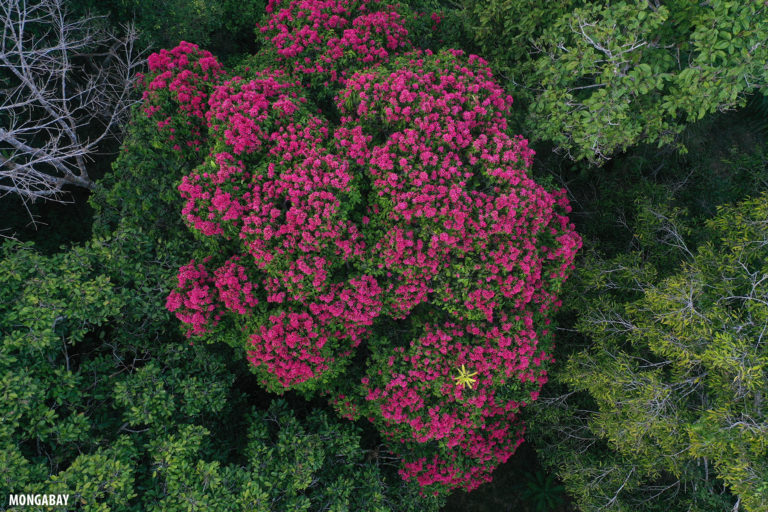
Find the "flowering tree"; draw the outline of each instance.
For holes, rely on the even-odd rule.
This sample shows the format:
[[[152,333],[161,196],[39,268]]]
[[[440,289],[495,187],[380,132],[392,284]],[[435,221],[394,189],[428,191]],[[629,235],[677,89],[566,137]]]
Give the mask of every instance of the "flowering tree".
[[[438,493],[458,487],[475,488],[522,443],[522,428],[515,416],[545,382],[550,340],[549,316],[581,242],[566,216],[569,209],[563,192],[548,192],[526,175],[534,155],[523,138],[509,134],[506,119],[512,101],[495,82],[483,59],[454,50],[435,54],[427,51],[349,60],[347,50],[368,56],[379,38],[364,46],[338,42],[343,51],[327,54],[332,63],[358,62],[358,72],[322,76],[335,82],[337,123],[327,119],[315,108],[308,73],[328,71],[294,66],[249,70],[242,76],[227,77],[216,62],[189,44],[153,58],[163,63],[147,78],[146,111],[168,135],[169,143],[201,153],[200,163],[180,181],[184,218],[201,239],[201,256],[180,269],[176,286],[166,304],[187,327],[188,336],[225,341],[243,349],[265,388],[326,394],[344,417],[369,417],[403,461],[401,476],[417,481],[426,492]],[[349,22],[330,17],[323,24],[354,27],[343,32],[344,39],[359,29],[368,34],[372,6],[387,12],[379,2],[307,2],[273,3],[265,26],[280,32],[270,40],[278,49],[292,47],[294,58],[306,48],[324,52],[313,25],[296,25],[300,19],[325,19],[329,12],[341,12]]]
[[[490,471],[509,457],[522,440],[522,430],[515,426],[515,412],[535,397],[546,378],[543,364],[550,358],[538,345],[549,336],[547,313],[557,304],[556,293],[571,266],[580,241],[564,215],[569,209],[562,193],[548,193],[526,175],[533,153],[522,138],[508,135],[505,118],[512,101],[494,81],[482,58],[451,52],[409,54],[390,66],[354,75],[339,97],[343,120],[338,143],[358,159],[358,174],[369,174],[372,190],[367,208],[366,243],[370,250],[367,266],[384,291],[385,314],[410,326],[410,339],[383,342],[361,382],[366,396],[362,408],[386,436],[406,446],[403,477],[417,479],[420,484],[472,488],[489,479]]]
[[[377,0],[269,0],[266,10],[269,15],[260,28],[268,50],[276,53],[275,59],[278,64],[304,80],[307,85],[327,87],[334,83],[344,83],[355,69],[388,61],[390,56],[412,48],[405,25],[405,18],[399,11],[403,8]]]

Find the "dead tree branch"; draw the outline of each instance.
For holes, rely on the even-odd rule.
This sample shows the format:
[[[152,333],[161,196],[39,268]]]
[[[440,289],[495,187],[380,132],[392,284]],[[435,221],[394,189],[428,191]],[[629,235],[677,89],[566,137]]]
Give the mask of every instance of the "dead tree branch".
[[[118,137],[135,100],[133,92],[136,73],[143,62],[142,53],[135,48],[136,33],[132,27],[124,27],[123,33],[119,35],[107,29],[103,17],[88,17],[77,20],[70,20],[61,0],[4,0],[0,5],[0,154],[0,196],[16,193],[25,203],[40,199],[65,202],[67,185],[93,189],[94,183],[88,172],[88,164],[105,141]]]

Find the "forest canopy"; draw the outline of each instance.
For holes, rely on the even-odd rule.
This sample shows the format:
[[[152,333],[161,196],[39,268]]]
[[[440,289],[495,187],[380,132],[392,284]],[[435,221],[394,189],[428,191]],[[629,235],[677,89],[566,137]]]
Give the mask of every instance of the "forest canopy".
[[[768,6],[764,1],[655,2],[368,0],[175,0],[170,3],[37,0],[4,3],[0,74],[0,386],[0,507],[12,509],[16,495],[68,495],[66,510],[461,511],[762,511],[768,509],[768,349]]]

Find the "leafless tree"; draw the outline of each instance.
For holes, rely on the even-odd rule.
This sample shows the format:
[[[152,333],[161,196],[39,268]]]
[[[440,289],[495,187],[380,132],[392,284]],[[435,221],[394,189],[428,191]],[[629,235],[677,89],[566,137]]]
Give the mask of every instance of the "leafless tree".
[[[94,189],[94,183],[88,172],[88,164],[108,139],[118,137],[135,99],[132,92],[136,73],[143,60],[142,52],[135,48],[136,34],[131,26],[124,27],[121,36],[110,30],[103,17],[90,16],[80,19],[71,19],[62,0],[0,0],[0,152],[0,195],[16,194],[26,203],[40,199],[67,202],[66,186]]]

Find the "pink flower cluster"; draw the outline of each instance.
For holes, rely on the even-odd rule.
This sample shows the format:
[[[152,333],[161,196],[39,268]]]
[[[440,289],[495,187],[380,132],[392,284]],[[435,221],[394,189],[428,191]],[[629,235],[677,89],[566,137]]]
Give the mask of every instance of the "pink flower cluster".
[[[186,333],[188,337],[204,334],[216,326],[226,312],[235,312],[241,315],[250,314],[259,301],[256,296],[256,287],[247,273],[246,268],[239,264],[240,257],[234,256],[211,273],[205,266],[212,258],[205,258],[202,263],[197,263],[193,260],[179,269],[177,287],[167,298],[166,307],[169,311],[174,312],[178,319],[189,326]]]
[[[213,148],[211,157],[183,180],[178,189],[185,200],[183,213],[191,226],[205,236],[221,236],[239,245],[238,258],[247,258],[260,283],[259,288],[271,313],[258,317],[249,334],[249,360],[263,372],[265,385],[275,390],[297,387],[320,376],[348,358],[364,337],[381,309],[381,291],[374,279],[360,271],[344,277],[347,265],[360,259],[365,249],[357,226],[343,215],[340,197],[353,191],[347,161],[328,151],[330,133],[327,122],[309,112],[305,99],[295,94],[296,85],[280,72],[263,72],[248,80],[236,77],[215,88],[209,100],[208,120]],[[249,303],[237,295],[232,298],[222,295],[225,309],[241,313]]]
[[[450,488],[463,487],[470,491],[491,478],[490,474],[497,465],[506,461],[522,440],[515,417],[519,408],[527,405],[524,398],[519,401],[507,399],[502,393],[510,384],[517,389],[516,396],[533,396],[547,380],[543,365],[549,359],[545,352],[537,349],[538,335],[533,328],[532,314],[506,319],[506,330],[495,326],[468,324],[465,328],[449,321],[438,327],[427,324],[421,337],[412,341],[409,347],[395,347],[394,353],[370,367],[368,376],[362,380],[369,406],[367,410],[385,436],[408,446],[406,453],[419,453],[419,447],[437,441],[437,454],[444,463],[439,465],[405,464],[401,472],[404,477],[416,479],[422,486],[437,484]],[[476,382],[467,389],[456,381],[461,366],[469,373],[475,373]]]
[[[221,313],[218,303],[214,280],[203,264],[196,264],[194,260],[179,269],[177,289],[172,291],[167,298],[166,307],[169,311],[173,312],[180,321],[188,325],[187,336],[198,335],[204,333],[217,324],[221,317]]]
[[[367,230],[366,239],[372,246],[370,263],[396,316],[405,317],[412,308],[433,296],[437,305],[458,320],[498,320],[498,312],[524,308],[534,301],[543,314],[556,300],[553,294],[573,266],[573,258],[581,243],[565,215],[570,210],[562,193],[548,193],[526,175],[534,153],[523,138],[508,136],[505,116],[512,101],[494,81],[484,61],[474,56],[464,59],[459,51],[438,54],[415,54],[390,71],[382,68],[353,75],[339,96],[339,107],[344,116],[337,137],[340,149],[364,164],[371,177],[376,197],[367,214],[377,219]],[[374,146],[370,142],[384,130],[386,138]]]
[[[527,176],[533,155],[525,140],[507,135],[506,117],[512,100],[496,85],[483,59],[453,51],[438,54],[416,53],[384,67],[352,75],[339,96],[343,130],[337,131],[338,146],[362,164],[360,171],[370,174],[373,190],[365,239],[371,249],[367,255],[368,268],[384,291],[384,313],[394,318],[407,318],[418,304],[429,304],[432,312],[420,338],[380,356],[363,381],[367,414],[385,435],[408,446],[404,453],[418,453],[420,447],[437,441],[440,465],[416,460],[401,473],[425,485],[472,489],[488,479],[494,467],[508,458],[519,443],[510,429],[518,409],[535,396],[547,377],[543,366],[549,357],[538,348],[539,340],[550,335],[547,329],[537,332],[533,325],[550,323],[546,316],[558,303],[555,295],[571,268],[581,241],[565,215],[570,210],[562,193],[549,193]],[[463,390],[452,378],[462,365],[478,376],[473,390]],[[499,392],[504,389],[516,389],[514,401]],[[445,322],[438,329],[433,322]]]
[[[410,48],[407,31],[404,26],[405,21],[392,4],[385,4],[380,0],[269,0],[267,7],[268,17],[260,30],[275,49],[280,63],[299,75],[307,76],[314,85],[331,82],[344,82],[349,70],[387,61],[390,55]]]
[[[240,77],[236,77],[215,88],[210,97],[209,108],[206,117],[212,129],[225,145],[231,147],[234,154],[251,153],[255,151],[266,151],[265,144],[269,143],[270,132],[274,132],[291,124],[297,110],[301,109],[306,99],[300,96],[301,86],[278,70],[257,72],[254,77],[246,81]]]
[[[148,59],[149,75],[141,78],[143,89],[144,111],[147,116],[157,120],[157,128],[165,132],[177,151],[182,149],[181,143],[199,152],[203,143],[204,115],[207,109],[207,103],[210,86],[225,74],[221,65],[211,53],[200,49],[197,45],[182,41],[177,47],[151,54]]]
[[[235,328],[226,338],[240,340],[263,384],[270,390],[321,391],[332,395],[332,403],[347,417],[367,416],[403,457],[402,477],[416,480],[429,492],[478,487],[523,441],[518,409],[535,399],[547,376],[550,313],[558,306],[557,293],[570,272],[581,241],[567,217],[570,208],[563,192],[548,192],[527,175],[534,155],[524,139],[509,134],[506,119],[513,101],[497,84],[483,59],[457,51],[415,52],[392,59],[388,51],[403,48],[406,34],[387,25],[400,17],[375,0],[290,0],[287,5],[271,0],[269,23],[263,28],[285,63],[343,70],[349,50],[358,64],[382,64],[353,74],[327,76],[345,83],[336,100],[342,119],[337,127],[321,117],[305,97],[300,76],[274,69],[228,79],[214,72],[196,87],[207,94],[206,104],[190,116],[207,124],[209,157],[182,179],[183,215],[214,256],[200,264],[192,262],[180,269],[177,289],[169,295],[167,306],[195,335]],[[349,367],[356,348],[367,342],[368,369]],[[476,373],[474,385],[464,388],[456,379],[460,366]],[[171,98],[184,113],[179,98]]]
[[[249,314],[258,303],[258,299],[255,295],[256,287],[253,283],[253,279],[247,275],[247,269],[238,263],[240,257],[234,256],[221,267],[214,272],[214,283],[220,299],[227,311],[233,311],[241,315]]]
[[[327,292],[316,301],[310,301],[308,305],[293,301],[291,311],[269,316],[268,322],[250,337],[251,348],[248,359],[256,366],[265,366],[270,375],[275,377],[283,388],[295,387],[326,372],[337,360],[350,357],[353,349],[358,346],[367,333],[367,328],[379,313],[381,306],[377,298],[380,292],[373,279],[366,278],[358,280],[352,279],[349,288],[339,285],[324,287]]]

